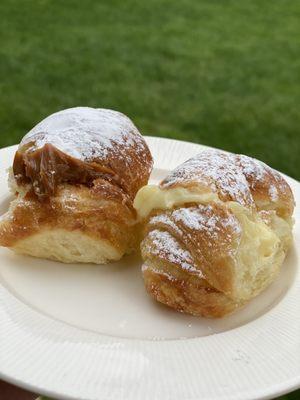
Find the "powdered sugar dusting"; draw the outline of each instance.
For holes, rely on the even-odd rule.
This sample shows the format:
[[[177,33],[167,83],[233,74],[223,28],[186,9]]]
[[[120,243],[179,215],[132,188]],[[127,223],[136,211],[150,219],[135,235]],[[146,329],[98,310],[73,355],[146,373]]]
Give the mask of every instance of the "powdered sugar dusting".
[[[183,222],[185,226],[191,229],[200,230],[206,230],[212,233],[219,229],[217,225],[217,220],[216,216],[212,216],[208,219],[206,214],[201,212],[198,208],[181,208],[173,211],[173,217],[175,221],[179,221]],[[212,209],[209,205],[206,209]]]
[[[151,245],[148,249],[152,254],[166,258],[172,263],[179,265],[185,270],[191,272],[195,272],[199,273],[199,271],[195,268],[193,264],[193,260],[192,256],[188,250],[183,249],[177,240],[168,232],[155,229],[148,234],[148,236],[151,241]]]
[[[149,227],[153,229],[160,229],[169,231],[173,235],[179,237],[188,239],[194,236],[195,233],[203,235],[201,240],[205,241],[207,246],[211,247],[217,244],[226,247],[234,240],[240,240],[242,231],[240,223],[233,213],[225,208],[221,208],[215,205],[204,205],[198,204],[197,206],[185,207],[181,207],[173,210],[167,211],[150,218],[149,223]]]
[[[262,181],[265,179],[267,171],[266,169],[267,165],[253,158],[243,155],[236,155],[237,160],[239,160],[243,172],[245,176],[253,178],[257,181]]]
[[[148,270],[150,270],[155,273],[165,276],[168,280],[172,281],[176,281],[175,280],[174,276],[171,275],[171,273],[169,273],[160,269],[156,268],[153,266],[149,267],[147,264],[143,264],[142,267],[142,272],[144,272]]]
[[[211,190],[218,193],[220,197],[224,198],[226,200],[234,200],[245,206],[253,206],[254,202],[250,192],[248,183],[241,169],[237,168],[235,155],[221,151],[215,150],[208,150],[202,152],[193,158],[187,161],[177,168],[162,182],[162,186],[166,188],[181,182],[197,182],[204,186],[209,186]]]
[[[159,224],[163,224],[163,225],[171,228],[177,234],[182,235],[182,233],[181,231],[176,224],[170,217],[168,214],[162,213],[150,218],[149,224],[152,225]]]
[[[273,202],[277,202],[279,199],[278,191],[275,185],[271,185],[269,188],[269,194],[270,198]]]
[[[44,182],[45,178],[50,182],[49,188],[63,181],[69,181],[69,171],[71,176],[75,158],[78,162],[79,169],[84,171],[82,176],[88,179],[105,174],[105,179],[112,180],[126,192],[133,200],[136,193],[143,185],[147,184],[153,164],[152,156],[146,142],[130,119],[121,113],[105,109],[97,109],[86,107],[76,107],[58,112],[49,116],[33,128],[23,139],[20,145],[20,153],[25,164],[30,163],[30,159],[37,164],[37,172],[34,177],[28,176],[35,189],[35,193],[40,196],[52,194],[55,188],[50,190],[46,193]],[[43,164],[37,161],[43,156]],[[48,173],[40,174],[43,169]],[[71,179],[76,182],[76,175]]]
[[[125,149],[134,146],[137,153],[144,151],[144,140],[131,120],[123,114],[116,111],[104,109],[97,109],[86,107],[77,107],[60,111],[49,116],[36,125],[23,139],[20,146],[35,141],[35,148],[40,148],[47,144],[51,144],[66,154],[80,160],[86,161],[106,158],[117,147],[121,146]]]
[[[279,199],[279,195],[277,187],[282,189],[284,191],[286,190],[283,179],[281,177],[277,172],[262,162],[244,155],[237,156],[240,163],[242,170],[248,181],[249,185],[251,189],[255,190],[257,186],[263,187],[267,185],[267,190],[265,193],[271,201],[276,203]]]
[[[171,262],[181,266],[183,270],[192,271],[199,271],[195,267],[194,254],[190,246],[193,246],[199,256],[204,254],[206,262],[212,254],[231,256],[236,252],[242,236],[242,228],[239,221],[231,211],[222,208],[216,205],[200,205],[195,206],[178,208],[173,210],[169,210],[150,218],[149,225],[151,230],[142,246],[148,253],[167,259]]]
[[[215,213],[213,208],[210,204],[206,206],[200,205],[197,207],[181,208],[177,209],[172,213],[172,217],[175,222],[182,222],[184,226],[192,230],[200,231],[205,232],[207,236],[213,238],[217,238],[222,230],[222,234],[226,234],[223,228],[226,228],[227,235],[231,235],[232,231],[236,234],[241,234],[241,228],[238,220],[234,216],[233,214],[229,213],[223,216],[217,213]]]
[[[205,150],[178,167],[160,184],[164,188],[179,185],[188,185],[195,184],[217,193],[219,197],[222,201],[235,201],[244,206],[251,208],[257,206],[260,208],[256,202],[257,197],[265,196],[267,200],[276,203],[281,199],[291,195],[291,192],[287,184],[280,174],[262,162],[244,155],[238,155],[218,150]]]

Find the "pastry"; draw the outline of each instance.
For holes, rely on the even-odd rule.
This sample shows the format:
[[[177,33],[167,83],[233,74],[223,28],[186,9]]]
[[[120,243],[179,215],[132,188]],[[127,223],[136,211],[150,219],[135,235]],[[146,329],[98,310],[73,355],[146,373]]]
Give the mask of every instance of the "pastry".
[[[136,212],[133,207],[133,201],[138,190],[148,182],[153,163],[151,154],[145,141],[131,120],[123,114],[112,110],[77,107],[64,110],[51,115],[39,123],[23,138],[15,155],[10,181],[15,198],[12,202],[9,210],[0,220],[0,245],[8,247],[18,253],[65,262],[81,262],[104,263],[119,259],[137,246],[136,227]]]
[[[175,169],[157,186],[148,185],[139,190],[134,203],[140,218],[144,223],[143,239],[141,243],[141,251],[144,262],[142,271],[146,289],[154,299],[180,311],[198,316],[213,317],[221,317],[236,310],[262,291],[274,280],[278,273],[292,240],[292,233],[294,200],[290,187],[280,174],[261,162],[243,155],[238,155],[216,150],[207,150],[190,159]]]

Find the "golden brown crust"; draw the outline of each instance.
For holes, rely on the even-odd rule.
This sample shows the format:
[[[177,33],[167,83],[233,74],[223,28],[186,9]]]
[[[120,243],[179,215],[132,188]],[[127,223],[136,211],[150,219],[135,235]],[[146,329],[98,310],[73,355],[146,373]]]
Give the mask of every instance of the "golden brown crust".
[[[44,230],[63,229],[67,231],[77,231],[96,239],[104,239],[113,245],[118,251],[123,252],[130,248],[132,249],[136,247],[135,222],[136,224],[135,212],[132,207],[127,205],[121,194],[112,199],[111,195],[116,188],[112,188],[109,192],[109,198],[105,197],[102,191],[98,192],[99,188],[90,189],[81,185],[60,185],[57,190],[57,194],[53,196],[46,202],[40,202],[37,197],[29,193],[22,198],[20,197],[16,200],[16,204],[9,218],[2,220],[0,228],[0,242],[2,246],[10,247],[14,247],[20,240],[24,239]]]
[[[178,204],[167,210],[160,209],[152,210],[145,223],[144,238],[141,244],[141,250],[144,261],[143,273],[146,289],[153,298],[179,311],[206,317],[221,317],[236,310],[269,285],[276,276],[291,242],[291,218],[294,206],[294,199],[290,188],[281,175],[264,164],[245,156],[241,156],[218,151],[205,151],[172,171],[160,184],[162,190],[185,188],[197,194],[215,193],[216,197],[203,196],[204,204],[194,203]]]
[[[185,249],[191,254],[194,266],[205,278],[213,287],[226,293],[231,293],[234,280],[234,265],[237,248],[241,239],[241,227],[239,222],[230,210],[224,209],[220,205],[212,203],[208,205],[197,205],[186,207],[179,207],[165,212],[156,216],[151,216],[145,230],[145,234],[146,238],[150,239],[149,247],[153,252],[153,242],[152,238],[157,241],[158,252],[166,257],[170,256],[169,252],[171,251],[174,258],[174,245],[168,243],[166,235],[161,232],[167,232],[175,238],[181,247]],[[145,250],[146,241],[142,247]]]
[[[274,209],[280,216],[287,217],[292,215],[294,207],[294,201],[292,192],[288,184],[280,174],[265,164],[255,159],[242,155],[238,155],[221,151],[203,151],[203,152],[179,166],[166,177],[160,184],[161,188],[166,189],[178,187],[185,187],[191,189],[196,189],[202,192],[215,192],[222,201],[234,201],[250,209],[263,210]]]
[[[221,292],[218,291],[211,287],[203,280],[195,278],[187,282],[187,281],[181,279],[171,278],[163,274],[156,271],[152,271],[145,266],[143,274],[146,289],[150,295],[158,301],[180,312],[184,312],[196,316],[202,315],[200,316],[211,318],[218,318],[231,313],[243,305],[233,301]]]
[[[136,193],[142,186],[147,184],[152,168],[153,162],[150,151],[144,139],[130,119],[124,115],[112,110],[78,107],[61,111],[51,115],[34,127],[23,139],[15,156],[13,167],[14,178],[16,182],[17,198],[9,213],[0,223],[0,245],[20,249],[30,255],[30,246],[34,246],[35,241],[28,239],[42,233],[37,239],[47,249],[47,239],[53,242],[53,258],[72,262],[72,254],[60,254],[61,238],[69,232],[76,232],[76,235],[67,235],[71,250],[73,238],[82,235],[81,252],[88,251],[88,238],[94,239],[91,242],[95,257],[82,254],[73,260],[107,260],[108,249],[119,257],[137,246],[136,213],[133,207],[133,201]],[[44,255],[45,249],[35,253]],[[101,247],[105,253],[101,258]],[[57,232],[57,243],[54,233]]]
[[[37,196],[45,198],[54,194],[58,185],[64,183],[91,185],[94,180],[99,178],[104,179],[118,186],[133,200],[136,193],[143,185],[147,184],[153,163],[150,151],[145,141],[129,118],[122,114],[111,110],[78,107],[69,109],[51,115],[37,125],[24,137],[16,154],[13,167],[15,177],[19,185],[28,183],[32,184],[34,190]]]

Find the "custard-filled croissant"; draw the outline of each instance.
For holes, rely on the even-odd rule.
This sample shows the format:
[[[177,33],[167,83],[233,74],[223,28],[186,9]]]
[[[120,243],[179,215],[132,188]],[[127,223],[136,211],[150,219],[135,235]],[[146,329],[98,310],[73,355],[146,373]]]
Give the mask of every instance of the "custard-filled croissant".
[[[61,111],[49,116],[33,128],[23,139],[16,153],[11,174],[11,183],[16,196],[8,212],[0,220],[0,245],[8,247],[19,253],[66,262],[84,262],[103,263],[113,260],[117,260],[137,246],[136,227],[136,212],[133,207],[133,201],[138,189],[147,184],[152,168],[152,157],[145,141],[131,120],[121,113],[112,110],[78,107]]]
[[[198,316],[213,317],[221,317],[236,310],[262,291],[273,281],[277,274],[292,240],[292,217],[294,202],[291,189],[281,175],[263,163],[243,155],[236,155],[216,150],[207,150],[179,166],[164,179],[158,187],[150,185],[140,189],[135,200],[135,206],[145,223],[144,233],[141,250],[144,263],[142,269],[146,289],[154,299],[178,310]]]

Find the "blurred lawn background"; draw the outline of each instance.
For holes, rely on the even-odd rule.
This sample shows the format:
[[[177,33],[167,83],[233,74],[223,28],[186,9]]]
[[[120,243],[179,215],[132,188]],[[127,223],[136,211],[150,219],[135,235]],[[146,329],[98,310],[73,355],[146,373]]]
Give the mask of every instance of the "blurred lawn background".
[[[242,1],[186,0],[125,0],[90,1],[69,0],[63,1],[39,0],[1,0],[0,5],[0,58],[0,147],[17,143],[28,130],[45,116],[60,109],[80,105],[112,108],[128,114],[144,134],[164,136],[201,143],[255,156],[295,178],[300,179],[300,87],[300,1],[290,0],[272,2],[261,0]]]
[[[24,134],[42,118],[60,109],[80,105],[110,108],[121,111],[131,117],[143,134],[163,136],[200,143],[254,156],[295,178],[300,180],[300,87],[300,1],[290,0],[269,2],[264,0],[239,1],[193,0],[125,0],[90,1],[68,0],[64,1],[44,0],[1,0],[0,6],[0,147],[16,144]],[[300,391],[283,398],[300,399]]]

